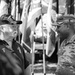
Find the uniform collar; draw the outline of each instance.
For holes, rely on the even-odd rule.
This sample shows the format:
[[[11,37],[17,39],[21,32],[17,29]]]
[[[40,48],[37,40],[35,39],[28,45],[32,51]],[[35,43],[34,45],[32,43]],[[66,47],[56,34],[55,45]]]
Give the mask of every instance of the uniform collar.
[[[75,35],[73,35],[69,41],[66,41],[66,39],[62,42],[61,46],[64,45],[66,45],[74,42],[75,40]]]
[[[8,45],[8,43],[4,40],[0,40],[0,45]]]
[[[10,45],[4,40],[0,40],[0,45]],[[14,45],[15,41],[14,38],[12,42]]]
[[[75,40],[75,35],[71,36],[73,37],[67,42],[74,42]]]

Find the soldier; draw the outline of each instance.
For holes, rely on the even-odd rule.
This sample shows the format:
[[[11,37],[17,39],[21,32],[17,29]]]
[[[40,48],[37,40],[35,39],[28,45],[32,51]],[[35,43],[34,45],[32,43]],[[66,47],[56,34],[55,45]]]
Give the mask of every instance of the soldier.
[[[24,50],[20,44],[16,41],[15,40],[14,38],[17,36],[18,32],[19,25],[23,22],[21,21],[17,21],[12,18],[12,16],[4,14],[4,16],[3,14],[0,18],[0,67],[1,71],[0,69],[0,75],[31,75],[31,71],[30,68],[31,70],[29,63],[26,58],[25,55],[25,54]]]
[[[58,53],[58,60],[56,72],[56,75],[75,75],[75,17],[72,15],[61,15],[57,17],[57,21],[56,24],[52,24],[57,27],[56,32],[57,30],[58,35],[60,38],[60,45],[58,51],[57,55]]]

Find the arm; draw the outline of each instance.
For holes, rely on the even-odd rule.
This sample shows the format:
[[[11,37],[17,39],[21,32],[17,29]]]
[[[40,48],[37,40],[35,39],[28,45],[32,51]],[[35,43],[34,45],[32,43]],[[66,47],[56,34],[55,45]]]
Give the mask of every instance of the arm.
[[[31,75],[31,65],[29,65],[24,71],[24,75]]]
[[[23,50],[24,60],[24,67],[25,71],[24,69],[24,75],[31,75],[31,66],[29,61],[27,57],[26,58],[26,54]]]

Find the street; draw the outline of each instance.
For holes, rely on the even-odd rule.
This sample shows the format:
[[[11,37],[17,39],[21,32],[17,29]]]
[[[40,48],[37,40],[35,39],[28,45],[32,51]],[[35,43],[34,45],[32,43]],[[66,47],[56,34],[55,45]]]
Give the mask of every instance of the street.
[[[45,75],[42,73],[34,73],[34,75]],[[52,74],[45,74],[48,75],[56,75],[54,74],[50,73]]]
[[[45,67],[46,69],[46,75],[55,75],[55,71],[57,66],[55,63],[48,63],[48,65],[47,63]],[[39,64],[35,64],[34,67],[34,75],[44,75],[43,70],[43,64],[41,63],[37,63]]]

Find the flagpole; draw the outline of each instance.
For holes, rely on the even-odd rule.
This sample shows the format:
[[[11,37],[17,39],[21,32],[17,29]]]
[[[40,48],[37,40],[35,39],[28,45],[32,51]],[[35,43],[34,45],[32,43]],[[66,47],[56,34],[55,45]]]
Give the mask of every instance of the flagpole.
[[[17,0],[17,13],[16,20],[20,20],[20,0]],[[18,29],[18,39],[19,43],[21,43],[20,40],[20,31]]]
[[[46,75],[46,71],[45,62],[45,54],[46,52],[44,48],[44,36],[43,27],[43,23],[42,10],[42,0],[40,0],[41,4],[40,2],[41,6],[41,18],[42,30],[42,37],[43,49],[43,71],[44,75]]]
[[[35,51],[35,47],[34,36],[34,31],[31,32],[32,36],[31,46],[32,52],[32,75],[34,75],[34,65],[35,53],[34,55]],[[36,21],[35,20],[35,22],[36,22]]]
[[[51,24],[51,14],[50,10],[52,9],[52,0],[50,0],[49,3],[47,11],[47,37],[46,50],[46,55],[49,56],[50,56],[51,53],[48,51],[50,50],[52,45],[50,44],[52,44],[50,38],[51,26],[50,28]],[[50,45],[51,45],[51,46],[50,47]]]
[[[8,14],[11,15],[11,0],[9,0],[9,3]]]
[[[32,55],[32,75],[34,75],[34,68],[35,56],[35,48],[34,35],[35,27],[36,23],[36,19],[35,18],[33,25],[34,23],[34,30],[31,31],[31,43]],[[32,4],[34,1],[35,0],[32,0]]]
[[[16,0],[15,1],[15,14],[14,18],[16,19],[16,3],[17,5]]]
[[[18,0],[18,17],[20,21],[20,0]],[[19,43],[21,43],[20,39],[20,35],[21,35],[19,30]]]
[[[23,46],[23,44],[26,40],[26,31],[27,27],[28,23],[27,25],[28,21],[28,16],[29,12],[28,11],[30,4],[31,3],[27,0],[26,0],[22,3],[24,3],[23,8],[21,19],[23,23],[22,24],[21,26],[20,24],[20,30],[22,34],[21,46],[22,44]],[[28,1],[28,2],[27,3],[27,1]]]
[[[22,31],[22,38],[21,45],[24,46],[22,45],[26,46],[24,47],[26,50],[26,47],[30,49],[27,50],[31,50],[28,52],[32,51],[32,65],[31,69],[32,71],[31,75],[34,75],[34,52],[35,48],[34,35],[34,31],[31,32],[32,37],[31,40],[31,49],[29,46],[28,47],[26,43],[24,43],[26,40],[26,31],[28,23],[28,13],[29,15],[28,9],[31,4],[31,1],[25,0],[24,3],[23,11],[22,15],[21,20],[26,19],[27,21],[24,20],[23,24],[26,26],[24,26],[22,25],[23,28],[20,28],[23,30],[24,27],[24,31]],[[37,20],[33,21],[36,22],[36,21]],[[26,5],[26,3],[27,3],[27,4]],[[35,24],[35,23],[34,22],[34,24]]]

